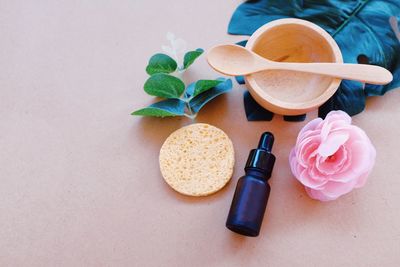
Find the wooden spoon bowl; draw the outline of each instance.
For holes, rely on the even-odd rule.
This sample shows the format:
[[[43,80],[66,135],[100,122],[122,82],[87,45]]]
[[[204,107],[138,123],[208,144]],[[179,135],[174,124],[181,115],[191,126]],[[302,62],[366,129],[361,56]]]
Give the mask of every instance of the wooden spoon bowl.
[[[263,57],[274,61],[287,62],[332,62],[343,63],[341,51],[332,37],[324,30],[318,26],[310,22],[303,20],[289,18],[291,19],[280,19],[266,24],[253,33],[245,47]],[[302,114],[319,107],[331,97],[336,91],[340,85],[341,79],[333,78],[320,75],[289,71],[275,70],[269,70],[247,75],[245,77],[246,83],[251,94],[258,103],[265,108],[275,113],[285,115],[297,115]]]

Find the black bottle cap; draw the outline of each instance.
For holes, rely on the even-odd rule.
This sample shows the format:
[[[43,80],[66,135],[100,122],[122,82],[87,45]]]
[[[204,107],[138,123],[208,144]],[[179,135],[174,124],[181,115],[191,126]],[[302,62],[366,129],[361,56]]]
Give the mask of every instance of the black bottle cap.
[[[261,136],[259,141],[258,148],[258,149],[262,149],[268,151],[266,152],[271,152],[274,142],[274,137],[272,133],[268,132],[264,132]]]
[[[261,172],[268,178],[271,176],[272,171],[275,161],[275,156],[271,152],[274,141],[274,137],[272,133],[268,132],[264,132],[261,137],[257,148],[250,151],[245,167],[245,170],[251,169],[255,169]]]

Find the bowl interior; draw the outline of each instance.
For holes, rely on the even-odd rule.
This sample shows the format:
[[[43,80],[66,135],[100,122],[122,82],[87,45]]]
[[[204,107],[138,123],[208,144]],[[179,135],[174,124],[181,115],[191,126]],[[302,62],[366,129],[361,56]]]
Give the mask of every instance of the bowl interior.
[[[261,56],[274,61],[287,62],[335,62],[336,57],[332,48],[328,41],[318,32],[312,28],[297,24],[283,24],[272,27],[264,32],[255,40],[253,46],[249,48]],[[335,79],[319,75],[289,71],[271,70],[250,75],[252,81],[258,86],[251,86],[263,91],[256,93],[266,94],[280,102],[293,103],[292,104],[309,102],[321,96],[330,86]]]

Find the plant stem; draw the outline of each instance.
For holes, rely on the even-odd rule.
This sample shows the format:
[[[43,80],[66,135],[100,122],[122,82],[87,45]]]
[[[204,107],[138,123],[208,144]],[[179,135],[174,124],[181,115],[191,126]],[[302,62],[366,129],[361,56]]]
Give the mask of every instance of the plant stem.
[[[186,106],[189,112],[189,114],[186,114],[185,112],[185,116],[186,116],[194,121],[195,117],[196,119],[197,113],[194,113],[190,106],[189,101],[184,101],[186,102]]]
[[[185,116],[191,119],[192,119],[193,122],[194,120],[197,115],[197,113],[194,113],[190,105],[190,100],[193,98],[191,97],[188,98],[184,97],[182,100],[185,102],[186,108],[188,110],[189,114],[186,114],[185,112]],[[186,96],[186,94],[187,86],[183,94],[185,97]]]
[[[189,103],[190,103],[191,97],[190,98],[182,97],[181,95],[180,99],[184,101],[187,109],[189,113],[184,112],[184,116],[190,118],[193,122],[197,115],[197,113],[194,113]],[[183,75],[186,70],[184,69],[178,69],[177,73],[176,71],[176,75],[179,79],[183,80]],[[186,87],[182,95],[184,96],[186,95],[187,87],[188,86],[184,86]]]
[[[192,120],[192,122],[194,122],[197,115],[198,114],[190,115],[185,113],[184,116]]]

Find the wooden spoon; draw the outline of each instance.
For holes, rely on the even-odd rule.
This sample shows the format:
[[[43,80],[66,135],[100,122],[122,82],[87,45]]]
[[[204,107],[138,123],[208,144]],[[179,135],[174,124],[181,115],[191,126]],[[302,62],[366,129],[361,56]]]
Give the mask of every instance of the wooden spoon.
[[[243,47],[236,45],[222,45],[212,48],[207,55],[207,60],[211,67],[217,71],[224,74],[233,76],[246,75],[266,70],[287,70],[324,75],[343,79],[360,81],[365,83],[382,85],[390,83],[393,78],[392,73],[382,67],[373,65],[363,64],[326,63],[299,63],[277,62],[266,59],[251,51]]]

